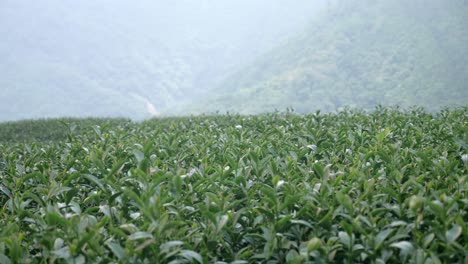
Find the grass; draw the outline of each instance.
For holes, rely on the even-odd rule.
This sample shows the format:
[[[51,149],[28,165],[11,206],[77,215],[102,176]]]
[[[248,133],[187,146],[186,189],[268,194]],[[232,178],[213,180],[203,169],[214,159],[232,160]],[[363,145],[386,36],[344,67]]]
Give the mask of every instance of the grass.
[[[302,116],[291,114],[275,114],[256,116],[225,116],[155,119],[140,123],[117,122],[91,126],[80,130],[65,129],[67,136],[59,140],[43,142],[36,140],[0,143],[0,263],[110,263],[253,263],[465,263],[468,259],[468,193],[467,108],[442,111],[433,115],[422,110],[402,111],[380,108],[370,113],[345,111],[335,114],[315,114]]]

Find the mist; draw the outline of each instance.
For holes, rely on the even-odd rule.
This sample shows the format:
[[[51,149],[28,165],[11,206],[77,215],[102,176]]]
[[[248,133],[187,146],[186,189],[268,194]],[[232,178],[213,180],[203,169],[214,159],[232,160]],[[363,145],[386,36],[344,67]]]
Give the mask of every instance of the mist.
[[[3,0],[0,4],[0,92],[0,121],[50,117],[129,117],[137,120],[158,116],[186,115],[232,111],[246,115],[294,108],[297,112],[332,111],[345,107],[370,108],[380,105],[409,107],[420,106],[430,109],[464,105],[468,99],[467,32],[467,4],[464,0],[416,2],[394,1],[258,0],[148,1],[67,1],[51,0],[39,1]]]
[[[0,43],[0,90],[0,120],[11,120],[29,118],[71,116],[120,116],[136,118],[144,118],[162,114],[167,115],[184,113],[184,106],[205,97],[208,90],[232,72],[246,65],[302,29],[324,5],[321,1],[265,1],[230,0],[216,1],[140,1],[136,2],[120,1],[15,1],[0,2],[0,32],[4,38]]]

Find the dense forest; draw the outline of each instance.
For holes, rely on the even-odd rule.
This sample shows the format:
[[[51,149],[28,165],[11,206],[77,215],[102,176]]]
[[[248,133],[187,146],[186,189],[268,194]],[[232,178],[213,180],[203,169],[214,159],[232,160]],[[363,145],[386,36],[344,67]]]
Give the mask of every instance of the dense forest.
[[[201,112],[206,111],[206,105],[210,105],[213,111],[220,110],[228,110],[244,113],[252,113],[285,109],[291,107],[300,112],[310,112],[318,109],[332,111],[344,107],[372,108],[376,105],[399,105],[403,107],[418,105],[433,110],[448,106],[465,105],[468,100],[468,19],[468,2],[462,0],[446,1],[439,0],[423,1],[397,1],[331,1],[325,13],[313,21],[303,33],[261,57],[256,62],[226,79],[220,86],[214,88],[208,100],[211,104],[204,102],[199,108]]]

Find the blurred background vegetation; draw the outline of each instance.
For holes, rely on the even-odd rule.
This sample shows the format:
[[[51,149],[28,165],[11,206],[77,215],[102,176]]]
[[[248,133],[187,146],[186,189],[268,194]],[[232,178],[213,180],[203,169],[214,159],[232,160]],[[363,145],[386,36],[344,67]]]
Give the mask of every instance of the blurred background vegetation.
[[[93,130],[104,128],[115,127],[119,126],[124,127],[131,124],[130,119],[116,118],[88,118],[84,119],[70,118],[59,118],[57,119],[22,120],[21,121],[5,122],[0,124],[0,144],[21,143],[44,142],[60,142],[68,140],[68,135],[80,135],[88,133],[94,133]]]

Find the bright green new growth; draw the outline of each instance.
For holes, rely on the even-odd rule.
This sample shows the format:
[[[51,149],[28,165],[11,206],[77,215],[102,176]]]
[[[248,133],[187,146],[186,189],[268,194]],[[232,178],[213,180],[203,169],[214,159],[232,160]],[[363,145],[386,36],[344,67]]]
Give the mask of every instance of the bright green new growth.
[[[224,116],[156,119],[141,123],[130,123],[125,120],[102,121],[86,128],[80,120],[69,120],[70,128],[77,126],[82,129],[65,129],[66,137],[53,142],[8,143],[0,143],[0,263],[107,263],[111,262],[134,263],[245,263],[249,262],[288,263],[462,263],[467,261],[468,244],[467,153],[468,131],[467,108],[443,111],[433,115],[420,110],[400,111],[380,108],[371,113],[345,111],[335,114],[317,114],[302,116],[289,113],[257,116]]]

